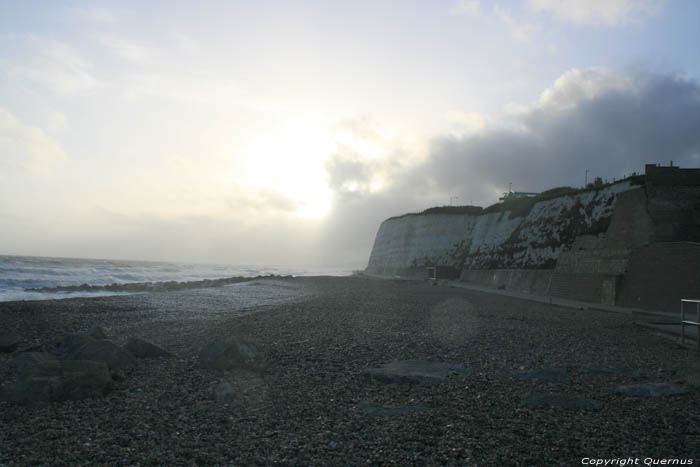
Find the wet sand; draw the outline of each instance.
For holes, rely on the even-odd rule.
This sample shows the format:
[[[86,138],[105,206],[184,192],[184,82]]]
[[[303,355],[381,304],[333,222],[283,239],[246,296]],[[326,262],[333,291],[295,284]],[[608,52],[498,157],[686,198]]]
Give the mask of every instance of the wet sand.
[[[176,354],[174,358],[144,360],[104,398],[26,407],[0,402],[0,462],[9,465],[47,464],[52,465],[267,465],[271,464],[330,465],[386,464],[451,465],[581,465],[582,458],[619,458],[700,460],[700,390],[691,384],[700,369],[698,351],[680,347],[650,330],[636,326],[625,316],[590,310],[576,310],[421,282],[329,277],[263,281],[218,288],[84,299],[0,304],[0,323],[25,338],[24,345],[45,342],[66,333],[84,331],[95,325],[103,326],[113,341],[122,345],[131,335],[146,339]],[[199,368],[197,355],[208,342],[237,335],[256,342],[267,356],[268,366],[262,373],[230,374]],[[456,363],[468,370],[434,385],[389,384],[372,379],[366,371],[395,360],[418,360]],[[685,390],[685,394],[655,398],[636,398],[606,391],[613,386],[673,381]],[[12,383],[11,355],[0,353],[0,375],[4,384]],[[596,401],[590,408],[564,408],[536,401]],[[214,394],[224,380],[234,388],[233,398],[218,401]]]

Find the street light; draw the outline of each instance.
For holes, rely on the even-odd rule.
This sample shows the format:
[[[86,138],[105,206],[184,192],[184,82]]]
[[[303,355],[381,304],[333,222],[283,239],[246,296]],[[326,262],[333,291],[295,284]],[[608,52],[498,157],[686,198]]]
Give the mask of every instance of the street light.
[[[588,169],[586,169],[585,174],[585,179],[584,188],[587,187],[587,177],[590,170]]]
[[[456,196],[452,196],[451,198],[450,196],[450,206],[452,206],[453,200],[456,200],[460,197]]]

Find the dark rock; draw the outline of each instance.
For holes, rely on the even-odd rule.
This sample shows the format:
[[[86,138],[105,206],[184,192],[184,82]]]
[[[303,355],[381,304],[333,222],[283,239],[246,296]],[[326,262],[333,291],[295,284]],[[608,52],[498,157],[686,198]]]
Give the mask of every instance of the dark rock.
[[[229,370],[243,369],[254,370],[262,370],[264,367],[264,358],[262,354],[255,345],[250,342],[239,339],[232,339],[214,342],[204,347],[199,354],[199,362],[201,367],[220,371]]]
[[[419,384],[425,385],[442,383],[448,375],[468,373],[468,370],[463,365],[454,363],[444,362],[433,362],[418,360],[405,360],[403,361],[394,361],[377,368],[370,369],[366,372],[373,380],[385,383],[396,383]]]
[[[59,358],[68,356],[78,351],[82,347],[89,343],[96,341],[94,338],[83,334],[68,334],[61,337],[54,343],[53,352]]]
[[[366,401],[363,401],[358,404],[357,408],[362,411],[370,415],[381,416],[398,416],[417,413],[430,413],[438,411],[438,408],[419,406],[386,406]]]
[[[135,367],[137,362],[134,356],[110,341],[104,340],[96,340],[89,338],[85,344],[69,353],[66,359],[71,360],[90,360],[104,362],[108,366],[110,370],[117,370]]]
[[[47,377],[60,376],[61,372],[61,368],[60,361],[54,356],[45,352],[23,352],[12,360],[11,365],[16,369],[18,380],[22,381],[32,377]]]
[[[60,357],[64,357],[69,355],[85,345],[96,340],[107,340],[107,335],[103,328],[99,326],[93,326],[86,333],[67,334],[59,338],[53,345],[55,354]]]
[[[112,380],[107,364],[98,361],[80,360],[67,360],[61,362],[62,377],[61,400],[77,400],[89,397],[101,397],[111,388]]]
[[[521,381],[526,381],[538,383],[563,384],[571,385],[571,379],[566,369],[540,369],[538,370],[518,370],[514,371],[509,374],[510,378]]]
[[[618,386],[604,389],[608,392],[620,393],[632,397],[659,397],[671,395],[676,395],[685,393],[685,389],[681,386],[674,383],[663,382],[659,383],[648,383]]]
[[[17,404],[27,405],[37,403],[43,403],[59,401],[62,390],[62,381],[60,375],[56,376],[44,376],[30,377],[22,381],[18,381],[14,384],[3,387],[0,393],[0,400],[11,402]]]
[[[19,345],[21,341],[20,337],[14,334],[8,333],[0,334],[0,353],[10,353],[16,350]]]
[[[130,337],[123,349],[127,350],[127,351],[138,358],[147,358],[170,357],[173,355],[169,352],[156,345],[136,337]]]
[[[13,365],[17,368],[18,378],[15,384],[4,387],[0,395],[1,399],[20,404],[27,404],[53,402],[69,400],[77,400],[89,397],[99,397],[103,395],[111,388],[112,380],[107,366],[104,362],[67,360],[60,361],[48,353],[28,352],[20,355],[13,361]]]
[[[598,410],[603,408],[603,404],[596,400],[581,398],[565,394],[557,393],[532,393],[521,397],[521,401],[524,405],[532,407],[558,408],[569,409],[585,409]]]

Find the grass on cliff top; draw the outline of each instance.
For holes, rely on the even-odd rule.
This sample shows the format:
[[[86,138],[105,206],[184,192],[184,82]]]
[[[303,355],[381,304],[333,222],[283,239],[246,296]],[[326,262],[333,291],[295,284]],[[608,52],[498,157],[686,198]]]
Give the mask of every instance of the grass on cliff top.
[[[388,220],[398,219],[410,216],[416,216],[433,214],[452,215],[469,215],[476,216],[489,213],[511,211],[511,218],[527,216],[537,202],[545,201],[564,196],[571,196],[590,191],[597,191],[623,181],[627,181],[634,185],[644,185],[644,175],[636,175],[613,183],[590,184],[584,188],[576,188],[568,186],[556,187],[545,191],[533,197],[529,197],[517,198],[497,203],[484,208],[477,206],[446,206],[432,207],[417,213],[409,213],[389,218]]]

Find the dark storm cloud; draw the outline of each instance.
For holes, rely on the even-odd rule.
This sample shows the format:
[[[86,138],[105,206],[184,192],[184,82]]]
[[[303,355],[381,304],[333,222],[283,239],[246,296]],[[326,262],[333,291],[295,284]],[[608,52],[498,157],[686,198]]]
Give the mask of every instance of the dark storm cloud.
[[[336,152],[326,161],[325,168],[328,175],[328,182],[331,189],[337,193],[347,194],[351,192],[365,192],[370,179],[372,170],[369,164],[365,161],[354,151],[346,147],[340,146]],[[350,191],[350,187],[355,188]]]
[[[343,195],[343,183],[348,180],[368,180],[373,168],[356,158],[332,158],[327,166],[332,188],[337,191],[336,205],[326,227],[327,248],[344,244],[347,257],[368,257],[379,223],[388,217],[449,203],[450,196],[459,196],[459,203],[488,205],[496,202],[500,192],[507,190],[509,182],[513,182],[513,189],[519,191],[541,191],[561,185],[582,186],[587,169],[589,181],[598,176],[609,180],[642,171],[646,163],[676,164],[685,167],[700,167],[700,83],[675,76],[636,72],[623,74],[594,70],[574,70],[563,75],[543,96],[538,103],[504,119],[500,125],[464,137],[440,136],[433,138],[429,154],[423,163],[406,169],[399,158],[384,165],[386,177],[389,183],[385,189],[374,193],[359,191],[351,198]]]
[[[510,126],[462,138],[443,137],[434,139],[431,155],[424,168],[425,173],[447,189],[465,192],[481,200],[491,186],[506,187],[511,180],[519,190],[542,190],[559,185],[582,185],[587,168],[591,175],[609,179],[617,178],[634,171],[642,171],[645,163],[667,163],[671,160],[682,167],[698,166],[700,151],[700,86],[698,82],[670,76],[638,74],[625,80],[595,80],[583,73],[566,78],[574,83],[558,83],[565,87],[582,87],[591,95],[553,96],[510,120]]]

